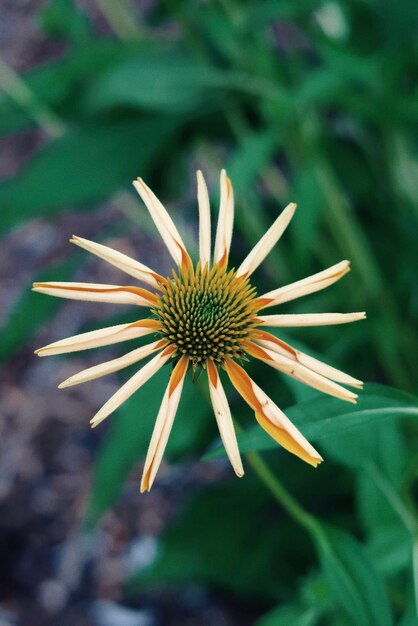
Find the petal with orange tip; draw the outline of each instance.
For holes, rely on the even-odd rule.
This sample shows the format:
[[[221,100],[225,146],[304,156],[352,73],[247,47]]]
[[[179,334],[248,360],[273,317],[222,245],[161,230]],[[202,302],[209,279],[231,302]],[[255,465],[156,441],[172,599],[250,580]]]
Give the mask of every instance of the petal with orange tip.
[[[146,457],[140,488],[141,492],[150,490],[162,460],[177,410],[183,388],[184,380],[188,368],[189,360],[188,356],[183,355],[177,363],[172,373],[157,416],[153,432]]]
[[[318,456],[313,456],[311,452],[307,452],[300,444],[293,435],[286,431],[283,427],[279,427],[271,421],[260,411],[255,411],[255,416],[260,426],[280,445],[285,449],[307,463],[315,467],[322,462],[323,459]]]
[[[33,284],[33,291],[57,297],[95,302],[99,302],[123,304],[130,304],[140,306],[148,306],[157,304],[158,301],[156,296],[148,290],[133,286],[124,286],[101,284],[86,283],[66,282],[41,282]]]
[[[75,352],[114,344],[141,337],[158,331],[162,327],[157,320],[145,319],[133,323],[121,324],[97,330],[79,334],[60,340],[38,349],[34,351],[39,357],[48,356]]]
[[[256,413],[256,418],[262,427],[283,447],[309,464],[315,467],[324,460],[294,425],[278,407],[248,375],[243,368],[231,360],[225,360],[225,368],[232,383],[244,399]]]

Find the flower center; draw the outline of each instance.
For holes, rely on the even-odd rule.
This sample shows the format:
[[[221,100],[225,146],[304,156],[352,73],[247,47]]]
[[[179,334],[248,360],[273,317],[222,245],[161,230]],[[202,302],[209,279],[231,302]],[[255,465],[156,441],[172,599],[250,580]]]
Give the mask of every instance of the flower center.
[[[175,345],[179,353],[189,355],[194,366],[202,364],[209,358],[220,364],[228,357],[242,358],[245,352],[242,346],[243,341],[248,338],[250,332],[255,325],[255,320],[258,308],[254,303],[256,294],[248,279],[244,277],[237,277],[234,270],[227,271],[216,264],[210,270],[206,265],[202,271],[199,261],[195,269],[190,266],[187,270],[173,271],[173,278],[168,279],[158,297],[159,301],[153,312],[161,323],[163,336],[171,343]]]

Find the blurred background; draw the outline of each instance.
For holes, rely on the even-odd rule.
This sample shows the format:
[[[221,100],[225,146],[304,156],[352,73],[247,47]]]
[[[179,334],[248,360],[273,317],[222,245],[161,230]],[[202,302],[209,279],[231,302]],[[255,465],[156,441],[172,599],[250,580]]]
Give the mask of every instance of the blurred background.
[[[418,7],[415,0],[170,0],[0,0],[0,322],[2,326],[0,390],[0,626],[318,626],[416,626],[418,589],[417,472],[416,375],[418,160]],[[168,372],[167,367],[103,425],[91,432],[87,421],[127,377],[126,372],[60,392],[55,386],[76,371],[123,353],[119,347],[42,360],[33,355],[34,348],[78,332],[133,319],[131,311],[111,306],[57,300],[29,292],[33,280],[69,280],[123,284],[127,279],[115,269],[68,244],[72,233],[115,247],[164,274],[170,271],[170,259],[130,181],[141,175],[165,203],[194,255],[197,251],[196,168],[205,172],[214,209],[219,201],[218,181],[220,168],[226,167],[234,186],[237,204],[232,262],[241,260],[289,200],[300,206],[286,234],[255,276],[260,293],[299,279],[348,257],[352,263],[352,273],[332,288],[284,306],[290,312],[368,310],[368,321],[351,326],[302,329],[280,336],[371,384],[356,409],[326,398],[251,362],[250,372],[314,440],[326,460],[315,472],[277,447],[262,454],[295,498],[330,530],[332,549],[315,550],[315,542],[280,506],[248,466],[244,479],[237,481],[225,460],[200,460],[218,441],[211,409],[188,380],[163,466],[151,494],[139,495],[140,471]],[[252,414],[228,387],[235,415],[254,433]],[[268,447],[261,438],[250,450]]]

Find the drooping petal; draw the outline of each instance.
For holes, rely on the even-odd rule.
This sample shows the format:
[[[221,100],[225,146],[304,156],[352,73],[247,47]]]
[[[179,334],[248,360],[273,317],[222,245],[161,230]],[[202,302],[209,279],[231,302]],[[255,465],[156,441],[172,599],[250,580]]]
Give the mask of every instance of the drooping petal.
[[[242,477],[244,473],[234,427],[229,406],[219,375],[218,371],[212,360],[207,360],[207,367],[210,395],[214,412],[223,444],[227,453],[229,459],[237,476]]]
[[[95,427],[112,413],[136,391],[156,373],[171,357],[176,349],[172,347],[168,347],[158,354],[137,372],[114,394],[109,399],[90,421],[92,427]]]
[[[223,266],[227,265],[232,236],[234,215],[234,196],[231,182],[227,175],[225,170],[222,170],[220,178],[221,196],[214,251],[214,263],[219,263]]]
[[[199,252],[201,267],[204,268],[206,264],[210,266],[211,248],[211,228],[210,205],[207,187],[203,175],[200,169],[197,173],[198,195],[199,217]]]
[[[69,241],[111,264],[127,274],[134,277],[139,280],[148,284],[155,288],[160,289],[160,285],[166,282],[164,278],[143,264],[120,252],[101,244],[74,235]]]
[[[130,304],[140,306],[148,306],[157,304],[158,301],[156,296],[148,290],[133,286],[122,286],[102,284],[67,282],[42,282],[33,284],[33,291],[57,297],[65,298],[69,299],[111,303]]]
[[[264,308],[279,304],[299,298],[323,289],[335,283],[350,271],[349,260],[344,260],[334,265],[317,273],[295,282],[269,292],[257,298],[257,302]]]
[[[274,327],[301,327],[344,324],[365,319],[367,313],[363,312],[357,312],[353,313],[326,313],[304,314],[284,314],[274,315],[258,316],[257,319],[259,325]]]
[[[151,190],[140,177],[132,183],[141,197],[149,212],[160,234],[175,262],[180,266],[184,266],[188,262],[189,258],[186,248],[178,231],[167,211],[163,205]]]
[[[292,360],[297,361],[309,369],[337,382],[359,388],[362,388],[363,382],[333,367],[328,365],[321,361],[296,349],[284,341],[265,331],[258,330],[253,332],[253,339],[260,345],[269,350],[288,357]]]
[[[247,276],[251,275],[254,271],[263,261],[270,252],[282,235],[290,222],[293,216],[297,206],[295,203],[290,203],[283,211],[263,236],[244,260],[237,271],[237,276],[243,275]]]
[[[141,492],[149,491],[151,488],[160,465],[167,443],[178,407],[189,362],[188,356],[183,355],[179,360],[172,373],[159,410],[147,454],[140,487]]]
[[[281,445],[290,452],[294,454],[309,464],[315,467],[324,460],[300,432],[277,406],[248,375],[243,368],[233,361],[229,359],[225,361],[225,368],[229,376],[232,383],[243,398],[255,412],[256,418],[260,425]]]
[[[249,342],[245,346],[248,354],[264,362],[274,368],[292,377],[301,382],[318,390],[343,400],[355,403],[358,396],[335,382],[313,371],[287,356],[266,349]]]
[[[166,340],[159,340],[133,350],[122,356],[85,369],[70,377],[58,385],[60,389],[72,386],[99,378],[118,371],[135,363],[147,357],[154,352],[167,346]]]
[[[157,320],[148,319],[130,323],[117,325],[97,330],[79,334],[50,344],[35,351],[38,356],[48,356],[74,352],[114,344],[143,336],[160,330],[161,326]]]

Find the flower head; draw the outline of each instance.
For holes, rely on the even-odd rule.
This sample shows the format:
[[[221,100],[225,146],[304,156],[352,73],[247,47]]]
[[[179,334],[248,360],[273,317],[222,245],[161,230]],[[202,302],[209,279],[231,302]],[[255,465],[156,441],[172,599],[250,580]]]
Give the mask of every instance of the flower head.
[[[360,381],[296,349],[267,331],[266,327],[314,326],[345,323],[363,319],[364,313],[277,314],[262,315],[263,310],[328,287],[349,271],[349,261],[343,261],[323,271],[259,296],[251,282],[251,275],[269,253],[284,232],[297,207],[292,203],[288,205],[237,269],[227,269],[233,226],[234,200],[231,182],[223,169],[220,180],[221,196],[213,256],[211,252],[211,221],[208,191],[201,172],[197,172],[199,216],[199,260],[193,264],[180,235],[163,205],[140,178],[133,183],[145,204],[175,263],[171,276],[163,277],[138,261],[103,245],[75,236],[70,241],[113,265],[149,287],[57,282],[34,283],[33,291],[64,298],[126,304],[148,308],[148,314],[135,321],[81,334],[55,342],[36,351],[39,356],[60,354],[113,344],[152,334],[152,341],[120,357],[86,369],[72,376],[58,386],[64,388],[101,377],[152,356],[100,409],[91,420],[92,427],[98,425],[168,362],[174,366],[156,420],[146,459],[140,491],[150,490],[160,465],[179,403],[185,376],[189,369],[206,372],[210,396],[221,437],[234,470],[239,477],[244,473],[229,406],[220,377],[223,369],[239,393],[254,411],[258,423],[283,447],[315,468],[323,459],[279,408],[247,374],[242,364],[250,356],[318,390],[350,402],[356,402],[357,395],[342,385],[362,388]]]

